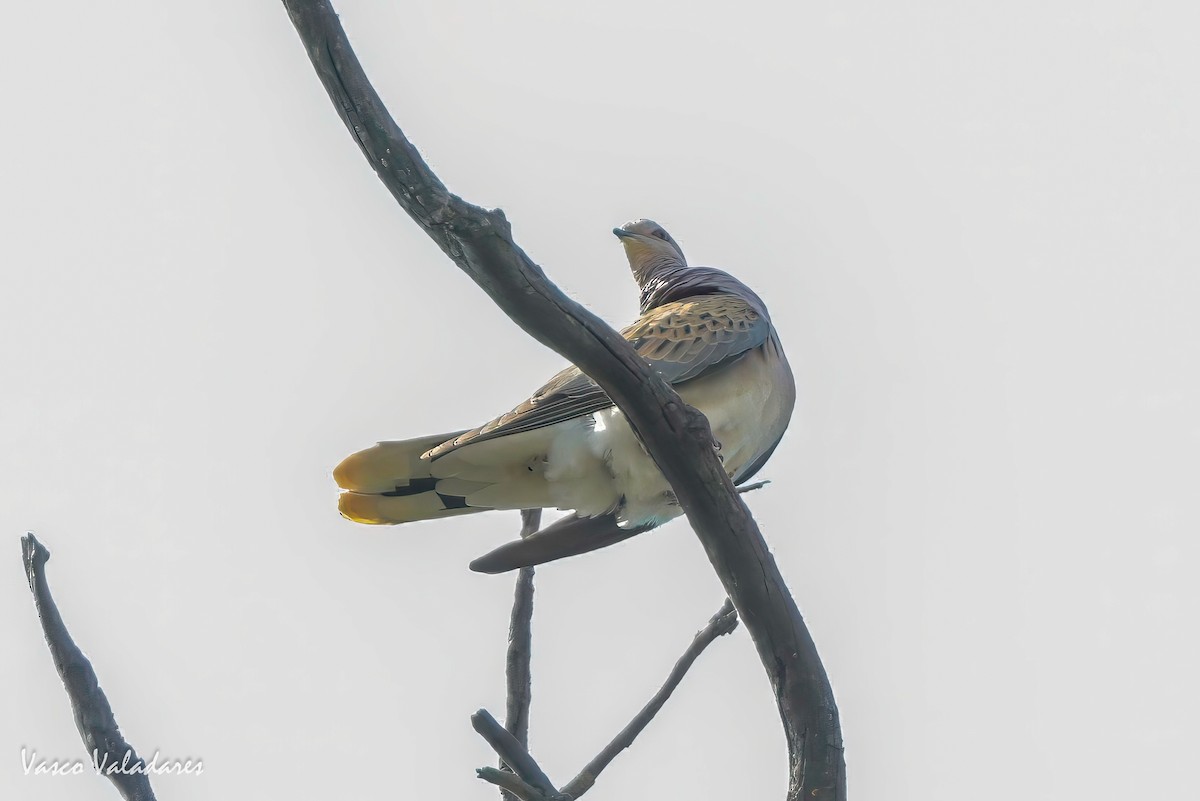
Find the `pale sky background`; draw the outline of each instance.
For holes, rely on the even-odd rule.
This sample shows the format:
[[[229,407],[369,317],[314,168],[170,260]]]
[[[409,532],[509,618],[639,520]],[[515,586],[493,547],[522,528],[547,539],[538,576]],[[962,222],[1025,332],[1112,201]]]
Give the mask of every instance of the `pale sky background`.
[[[1192,798],[1200,713],[1197,574],[1200,470],[1200,95],[1200,6],[1182,2],[1010,3],[508,2],[342,0],[338,5],[359,55],[402,126],[454,192],[507,212],[519,242],[564,289],[617,326],[636,315],[636,292],[611,227],[644,215],[666,224],[693,262],[729,268],[766,298],[799,380],[799,411],[750,503],[816,637],[842,709],[851,797],[888,800]],[[95,665],[125,734],[143,754],[203,758],[203,776],[155,779],[160,799],[495,798],[473,772],[494,758],[467,720],[481,705],[503,715],[503,663],[512,578],[472,575],[465,564],[516,533],[517,514],[493,514],[393,529],[360,528],[337,517],[331,467],[371,442],[475,425],[514,405],[562,364],[523,334],[402,214],[366,164],[325,96],[280,2],[84,2],[16,4],[6,11],[0,290],[0,619],[0,797],[28,799],[115,799],[103,779],[22,776],[21,746],[55,759],[83,756],[66,698],[45,647],[21,569],[18,537],[32,529],[52,551],[49,580],[73,634]],[[724,594],[684,521],[623,545],[538,571],[531,750],[559,784],[570,778],[648,698]],[[632,750],[618,757],[588,798],[782,799],[786,781],[784,742],[770,691],[747,634],[718,640]]]

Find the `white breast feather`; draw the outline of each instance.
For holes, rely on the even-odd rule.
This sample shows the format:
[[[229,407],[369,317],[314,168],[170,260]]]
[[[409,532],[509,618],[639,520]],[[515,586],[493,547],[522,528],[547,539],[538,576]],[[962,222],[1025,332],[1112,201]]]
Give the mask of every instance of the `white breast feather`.
[[[591,419],[560,424],[547,456],[546,477],[559,508],[574,509],[583,516],[593,516],[617,509],[619,522],[627,528],[649,522],[661,523],[682,514],[669,493],[669,486],[634,434],[622,414],[614,408],[596,413]],[[779,359],[767,359],[762,350],[755,350],[714,375],[692,380],[681,387],[681,398],[706,414],[719,443],[725,470],[732,476],[761,456],[780,437],[792,412],[791,397],[779,392],[780,378],[771,371],[779,369]]]

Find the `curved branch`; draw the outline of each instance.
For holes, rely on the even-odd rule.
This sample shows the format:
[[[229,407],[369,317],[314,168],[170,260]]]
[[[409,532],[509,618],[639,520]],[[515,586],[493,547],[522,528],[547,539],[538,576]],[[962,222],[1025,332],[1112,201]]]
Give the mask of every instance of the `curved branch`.
[[[449,192],[395,123],[364,73],[328,0],[283,0],[324,87],[367,160],[404,210],[522,329],[581,368],[600,385],[617,404],[667,479],[753,640],[773,687],[788,743],[790,775],[788,798],[808,801],[845,798],[844,760],[838,712],[825,671],[800,613],[757,526],[710,447],[711,436],[706,418],[686,405],[610,326],[563,294],[512,240],[510,227],[502,212],[473,206]]]
[[[113,783],[126,801],[156,801],[146,773],[147,766],[121,734],[106,696],[100,687],[93,667],[72,639],[51,595],[45,575],[45,566],[51,554],[30,532],[22,538],[22,553],[26,574],[46,640],[57,671],[69,696],[77,728],[95,767]]]

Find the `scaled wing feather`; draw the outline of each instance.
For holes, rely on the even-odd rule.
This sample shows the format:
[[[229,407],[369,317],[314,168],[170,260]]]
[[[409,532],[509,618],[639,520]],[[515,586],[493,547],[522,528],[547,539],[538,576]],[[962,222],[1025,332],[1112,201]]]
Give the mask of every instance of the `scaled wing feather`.
[[[763,344],[770,335],[770,322],[750,301],[731,295],[720,294],[698,296],[668,303],[651,310],[620,332],[669,384],[680,384],[718,367]],[[602,389],[576,367],[569,367],[559,373],[530,398],[509,412],[476,429],[467,432],[428,451],[426,457],[436,459],[464,446],[515,433],[543,427],[611,407],[613,403]]]

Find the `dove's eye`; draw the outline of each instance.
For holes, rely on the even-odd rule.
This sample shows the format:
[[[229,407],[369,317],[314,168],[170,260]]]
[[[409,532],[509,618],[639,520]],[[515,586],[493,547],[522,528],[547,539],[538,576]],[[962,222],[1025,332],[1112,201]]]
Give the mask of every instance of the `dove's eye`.
[[[651,234],[660,239],[665,240],[667,237],[666,232],[662,229],[657,229]]]

